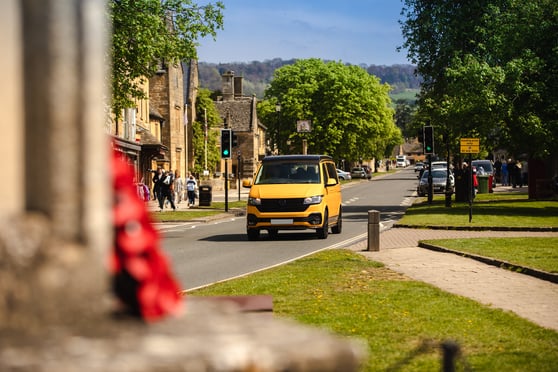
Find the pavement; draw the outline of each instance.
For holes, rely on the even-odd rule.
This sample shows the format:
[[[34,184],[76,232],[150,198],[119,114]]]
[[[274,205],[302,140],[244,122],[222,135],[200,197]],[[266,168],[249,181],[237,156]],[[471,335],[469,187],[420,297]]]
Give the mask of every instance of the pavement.
[[[558,331],[558,283],[491,265],[475,259],[449,252],[441,252],[418,246],[420,240],[493,237],[558,237],[558,231],[487,231],[441,230],[403,228],[392,227],[380,232],[380,251],[368,251],[368,239],[361,240],[347,248],[373,260],[382,263],[388,268],[415,280],[430,284],[447,292],[469,298],[493,308],[509,311],[542,327]],[[527,187],[515,189],[501,186],[496,188],[494,192],[527,192]],[[238,200],[237,189],[229,193],[229,201]],[[224,200],[224,194],[216,193],[214,200]],[[154,202],[149,202],[150,209],[159,210]],[[178,205],[179,209],[188,208],[184,202]],[[245,198],[244,192],[241,198]]]
[[[540,326],[558,331],[558,284],[531,276],[484,263],[474,259],[447,252],[439,252],[419,247],[419,240],[488,237],[558,237],[558,232],[506,231],[464,231],[392,228],[380,233],[380,251],[367,251],[367,240],[360,242],[349,248],[372,260],[383,263],[387,268],[418,281],[428,283],[445,291],[472,299],[488,306],[512,312]]]

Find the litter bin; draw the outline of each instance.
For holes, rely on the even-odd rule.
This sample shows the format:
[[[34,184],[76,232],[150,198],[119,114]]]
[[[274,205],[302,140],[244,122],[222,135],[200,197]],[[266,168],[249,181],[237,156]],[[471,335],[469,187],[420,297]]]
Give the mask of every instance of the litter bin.
[[[202,185],[200,186],[199,187],[199,206],[209,206],[211,205],[212,193],[211,189],[212,190],[211,186],[207,185]]]
[[[489,193],[489,175],[479,175],[477,176],[478,182],[478,193],[482,194],[487,193]]]

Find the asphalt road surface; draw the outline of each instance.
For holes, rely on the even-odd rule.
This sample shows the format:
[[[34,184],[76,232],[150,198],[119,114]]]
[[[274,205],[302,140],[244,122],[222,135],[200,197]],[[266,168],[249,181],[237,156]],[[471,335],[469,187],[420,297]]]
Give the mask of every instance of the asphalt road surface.
[[[325,249],[346,247],[367,239],[368,223],[368,211],[375,210],[380,211],[381,221],[381,229],[389,228],[404,212],[407,206],[411,204],[416,187],[417,179],[412,166],[393,174],[381,176],[372,180],[353,181],[343,187],[343,230],[341,234],[330,234],[326,240],[317,239],[314,230],[290,231],[280,231],[278,237],[272,241],[263,231],[259,241],[248,241],[245,226],[245,217],[233,217],[206,223],[193,222],[176,225],[162,231],[164,249],[171,262],[172,268],[183,289],[190,290],[282,264]]]

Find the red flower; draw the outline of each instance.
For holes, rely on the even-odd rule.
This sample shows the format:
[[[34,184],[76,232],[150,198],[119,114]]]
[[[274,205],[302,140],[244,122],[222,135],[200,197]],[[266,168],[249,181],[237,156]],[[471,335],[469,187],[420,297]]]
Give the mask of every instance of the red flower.
[[[113,275],[113,287],[116,295],[125,307],[125,312],[138,316],[148,321],[155,321],[168,314],[177,315],[182,309],[183,299],[179,291],[179,287],[171,272],[170,267],[160,249],[160,238],[157,231],[152,225],[148,212],[143,201],[137,196],[136,187],[133,183],[133,172],[131,167],[115,153],[112,162],[114,194],[114,207],[113,211],[115,234],[114,245],[110,264],[110,268]]]

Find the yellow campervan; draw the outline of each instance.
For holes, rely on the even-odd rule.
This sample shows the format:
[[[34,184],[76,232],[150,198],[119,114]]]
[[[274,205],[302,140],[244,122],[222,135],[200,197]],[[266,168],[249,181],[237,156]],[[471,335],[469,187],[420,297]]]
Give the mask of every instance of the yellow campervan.
[[[323,239],[327,238],[329,227],[334,234],[341,233],[342,228],[341,189],[340,182],[338,178],[335,164],[330,156],[322,155],[281,155],[277,156],[266,156],[262,161],[253,179],[244,181],[242,186],[250,188],[247,209],[247,235],[250,240],[258,240],[261,230],[267,230],[271,238],[276,237],[279,230],[315,229],[319,238]]]

